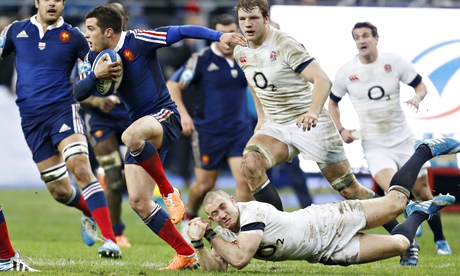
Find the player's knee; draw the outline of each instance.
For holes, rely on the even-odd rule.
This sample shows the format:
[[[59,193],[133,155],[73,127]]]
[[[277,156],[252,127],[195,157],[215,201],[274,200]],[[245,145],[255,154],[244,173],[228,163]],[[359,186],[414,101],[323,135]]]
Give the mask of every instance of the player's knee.
[[[247,178],[253,178],[261,174],[270,168],[274,166],[275,162],[275,158],[274,158],[273,154],[266,149],[262,146],[254,144],[250,144],[252,145],[247,145],[243,152],[243,159],[241,164],[241,168],[244,176]]]
[[[120,153],[117,151],[113,151],[112,153],[105,155],[101,156],[97,156],[96,158],[100,166],[104,169],[107,182],[107,186],[113,190],[117,190],[121,188],[123,183],[122,174],[122,159]]]
[[[123,133],[121,137],[122,141],[128,149],[129,149],[131,150],[140,148],[144,142],[139,135],[139,132],[134,131],[134,129],[128,128]]]
[[[59,180],[66,178],[68,175],[67,168],[65,163],[61,163],[59,164],[44,170],[40,172],[41,176],[41,178],[47,185]]]
[[[394,240],[394,244],[395,256],[401,255],[402,254],[408,250],[410,246],[410,242],[409,241],[405,236],[398,234],[392,236]]]
[[[61,181],[55,181],[51,183],[47,184],[47,188],[53,198],[57,201],[64,204],[68,201],[71,193],[71,191],[65,188],[68,186],[63,184],[61,179]]]

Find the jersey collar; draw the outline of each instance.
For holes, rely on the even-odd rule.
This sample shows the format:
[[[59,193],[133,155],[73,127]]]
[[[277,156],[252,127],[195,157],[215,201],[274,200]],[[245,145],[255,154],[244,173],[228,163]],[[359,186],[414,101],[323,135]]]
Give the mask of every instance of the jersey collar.
[[[114,50],[114,51],[118,52],[123,46],[127,32],[126,31],[122,31],[122,32],[120,36],[119,40]]]
[[[42,38],[44,36],[43,27],[41,23],[37,21],[36,16],[38,15],[35,15],[30,18],[31,23],[38,27],[38,31],[39,29],[40,38]],[[64,23],[64,20],[62,16],[56,21],[56,23],[55,24],[48,26],[47,30],[50,30],[61,27]]]

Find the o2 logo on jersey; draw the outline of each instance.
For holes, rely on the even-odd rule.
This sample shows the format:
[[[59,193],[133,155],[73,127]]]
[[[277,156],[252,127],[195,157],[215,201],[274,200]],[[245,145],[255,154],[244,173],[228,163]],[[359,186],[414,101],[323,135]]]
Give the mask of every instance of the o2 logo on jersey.
[[[458,90],[460,86],[460,39],[443,42],[435,45],[427,49],[410,61],[417,67],[418,72],[423,72],[428,79],[424,78],[424,82],[427,86],[431,99],[426,112],[415,117],[418,119],[424,120],[437,119],[451,115],[460,111],[460,94]]]

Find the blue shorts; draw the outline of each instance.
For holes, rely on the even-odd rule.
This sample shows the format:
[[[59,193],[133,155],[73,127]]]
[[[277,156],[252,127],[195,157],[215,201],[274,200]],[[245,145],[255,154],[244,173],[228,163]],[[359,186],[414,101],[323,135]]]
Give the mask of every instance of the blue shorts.
[[[201,168],[207,170],[213,170],[222,169],[227,163],[227,159],[231,157],[242,156],[244,148],[251,137],[252,137],[253,133],[252,129],[248,125],[248,128],[241,131],[236,131],[231,133],[211,134],[196,130],[192,135],[192,145],[195,167]]]
[[[163,163],[167,152],[169,148],[179,137],[182,131],[181,123],[179,114],[177,114],[170,110],[163,109],[159,112],[150,116],[152,116],[159,121],[163,128],[163,143],[160,149],[158,149],[158,152]],[[125,164],[137,164],[137,162],[127,149],[125,156]]]
[[[27,143],[33,155],[33,159],[35,163],[38,163],[57,154],[58,152],[56,145],[65,138],[77,133],[85,135],[84,123],[79,114],[80,104],[73,104],[57,114],[45,114],[48,116],[38,116],[35,118],[22,119],[22,128]]]
[[[109,114],[102,114],[94,112],[87,111],[85,115],[86,130],[88,133],[88,138],[91,145],[93,147],[105,140],[113,136],[114,136],[119,140],[119,144],[123,144],[121,140],[121,136],[124,131],[131,125],[131,121],[128,117],[122,118],[113,116]]]

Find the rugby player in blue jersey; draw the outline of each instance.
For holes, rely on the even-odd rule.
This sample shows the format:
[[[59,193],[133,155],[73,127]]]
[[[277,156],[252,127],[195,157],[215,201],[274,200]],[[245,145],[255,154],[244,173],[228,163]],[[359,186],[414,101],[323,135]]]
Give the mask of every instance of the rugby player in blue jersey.
[[[65,5],[65,0],[35,0],[37,14],[26,20],[14,22],[4,29],[0,37],[0,60],[14,52],[17,72],[16,99],[22,120],[22,127],[26,141],[31,151],[42,178],[51,194],[59,202],[83,211],[82,226],[82,235],[86,245],[93,245],[97,237],[95,221],[101,230],[104,244],[97,250],[100,257],[121,258],[121,252],[115,241],[106,200],[102,187],[92,172],[88,158],[88,148],[82,120],[78,112],[80,106],[73,96],[72,92],[71,71],[78,58],[83,59],[87,53],[89,48],[86,40],[79,30],[64,22],[61,16]],[[82,192],[71,185],[67,170],[69,170]]]
[[[86,16],[87,31],[85,35],[91,50],[85,61],[91,64],[99,52],[105,49],[113,49],[121,56],[122,62],[98,64],[96,72],[89,72],[87,77],[77,82],[75,88],[75,95],[78,100],[84,100],[94,92],[99,79],[108,79],[117,77],[123,67],[123,79],[117,92],[127,107],[132,124],[123,132],[122,139],[128,150],[125,159],[125,173],[130,204],[133,209],[150,229],[169,244],[176,250],[176,256],[166,270],[193,269],[199,265],[194,250],[182,237],[173,224],[182,220],[185,210],[184,205],[180,198],[178,190],[171,185],[166,177],[162,164],[162,160],[172,142],[176,140],[182,131],[179,114],[168,92],[158,59],[156,50],[185,38],[195,38],[219,41],[226,50],[232,44],[247,45],[242,34],[218,32],[204,27],[191,25],[162,27],[151,30],[134,30],[122,32],[122,15],[110,5],[102,5],[91,10]],[[157,204],[152,199],[155,184],[157,184],[170,214],[170,216]]]
[[[96,93],[80,103],[84,107],[86,128],[90,145],[93,149],[98,163],[104,172],[102,181],[99,172],[98,177],[105,191],[116,241],[119,247],[131,247],[129,240],[124,234],[125,225],[121,218],[122,212],[123,191],[126,186],[123,171],[123,160],[120,153],[121,135],[126,128],[131,124],[126,107],[116,94],[108,97],[102,97],[100,94]],[[108,3],[118,9],[122,15],[123,19],[123,31],[127,30],[128,18],[126,8],[122,3],[115,0],[110,0]]]
[[[236,182],[236,198],[238,202],[248,201],[252,199],[246,180],[241,170],[242,154],[246,144],[253,134],[253,129],[247,106],[247,82],[243,72],[233,58],[233,48],[225,49],[215,41],[210,46],[194,54],[167,82],[168,89],[181,115],[182,133],[186,135],[192,135],[192,140],[196,181],[190,186],[185,218],[181,226],[181,234],[187,238],[188,222],[197,216],[205,194],[214,187],[221,168],[227,163]],[[224,32],[236,32],[238,28],[236,18],[228,14],[223,14],[213,18],[212,25],[213,29]],[[195,86],[194,104],[193,114],[189,114],[182,99],[182,93],[190,84]]]

